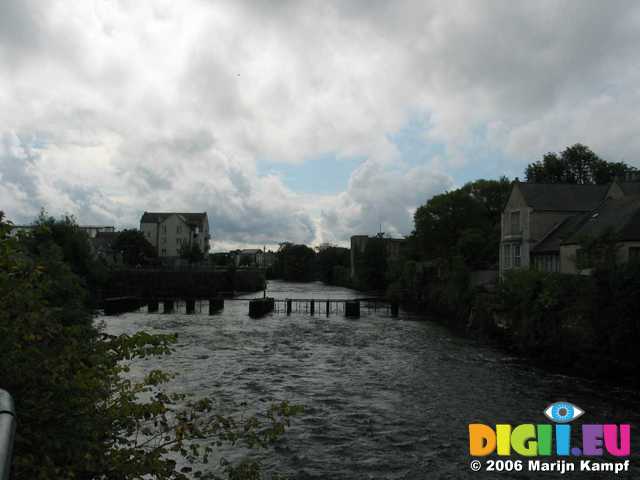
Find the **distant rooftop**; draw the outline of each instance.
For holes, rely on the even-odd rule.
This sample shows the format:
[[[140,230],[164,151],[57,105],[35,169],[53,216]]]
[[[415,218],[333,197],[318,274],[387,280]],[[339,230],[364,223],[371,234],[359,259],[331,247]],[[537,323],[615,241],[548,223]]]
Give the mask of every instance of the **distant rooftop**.
[[[190,213],[168,212],[147,212],[145,211],[141,218],[141,223],[160,223],[164,221],[172,215],[177,215],[183,218],[186,223],[193,224],[200,224],[207,216],[206,212],[198,213]]]

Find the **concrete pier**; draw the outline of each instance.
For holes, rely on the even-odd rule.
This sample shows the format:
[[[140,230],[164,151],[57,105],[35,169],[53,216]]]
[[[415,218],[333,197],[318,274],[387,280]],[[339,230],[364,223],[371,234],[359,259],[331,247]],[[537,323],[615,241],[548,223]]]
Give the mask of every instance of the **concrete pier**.
[[[116,315],[137,310],[140,308],[140,299],[136,297],[128,296],[123,297],[116,297],[108,298],[104,300],[104,311],[105,315]]]
[[[253,318],[257,318],[265,315],[273,311],[274,307],[274,299],[270,297],[265,298],[252,299],[249,304],[249,316]]]
[[[164,300],[163,305],[163,313],[173,313],[174,311],[174,301],[172,300]]]
[[[218,312],[223,309],[224,309],[224,298],[220,297],[216,297],[214,298],[210,298],[209,301],[209,315],[212,315]]]
[[[157,299],[152,299],[154,300],[149,300],[147,304],[148,308],[148,313],[154,313],[158,312],[159,308],[159,303]]]
[[[346,301],[345,304],[345,316],[348,317],[352,318],[356,318],[360,317],[360,302],[356,300],[357,301]]]
[[[185,300],[186,306],[186,313],[189,314],[194,314],[195,312],[195,303],[196,305],[195,299],[192,299],[190,298]]]

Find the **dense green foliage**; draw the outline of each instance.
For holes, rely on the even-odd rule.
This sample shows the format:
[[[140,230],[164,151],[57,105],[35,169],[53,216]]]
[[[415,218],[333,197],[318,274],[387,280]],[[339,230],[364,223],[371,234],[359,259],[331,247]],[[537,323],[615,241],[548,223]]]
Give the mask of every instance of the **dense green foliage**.
[[[170,353],[175,336],[140,333],[110,337],[94,326],[83,280],[73,272],[85,259],[80,256],[65,256],[65,239],[82,249],[73,233],[77,230],[71,220],[39,222],[32,235],[12,237],[0,214],[0,372],[0,387],[14,395],[19,423],[14,454],[14,476],[15,480],[99,479],[187,479],[186,474],[177,470],[175,458],[182,457],[195,466],[207,461],[214,448],[225,445],[262,448],[280,436],[288,424],[289,417],[301,410],[284,402],[273,406],[264,416],[239,418],[216,415],[212,399],[191,400],[185,394],[169,394],[162,388],[173,376],[158,370],[149,371],[143,379],[132,378],[128,372],[128,362],[137,358]],[[248,461],[238,465],[225,465],[227,479],[260,479],[258,466]],[[211,474],[197,473],[197,478],[218,478]]]
[[[418,208],[414,215],[415,229],[413,233],[417,258],[425,260],[444,259],[451,260],[456,257],[461,257],[466,265],[471,268],[485,268],[497,265],[500,234],[500,215],[511,188],[508,179],[504,177],[499,180],[479,180],[467,184],[461,188],[432,197],[426,204]]]
[[[204,258],[204,254],[200,247],[197,243],[194,242],[189,244],[185,243],[182,244],[178,252],[180,257],[181,258],[188,261],[191,264],[201,262]]]
[[[527,181],[531,183],[558,183],[581,184],[605,184],[611,182],[617,177],[624,177],[627,172],[637,170],[623,162],[609,162],[602,159],[586,146],[579,143],[567,148],[558,154],[550,152],[545,155],[542,160],[529,164],[525,171]]]
[[[286,243],[278,250],[276,257],[276,262],[272,269],[274,278],[280,278],[287,281],[293,281],[302,282],[314,280],[315,264],[315,252],[306,245]]]
[[[151,263],[157,258],[157,254],[156,250],[141,231],[133,229],[126,229],[119,233],[117,237],[111,246],[114,251],[121,252],[123,261],[127,265],[131,266],[144,265]]]
[[[330,285],[344,285],[348,281],[350,264],[350,253],[349,249],[337,247],[329,247],[318,252],[317,257],[317,264],[319,279],[323,282]]]
[[[98,300],[96,293],[108,282],[108,272],[103,263],[97,260],[92,251],[87,234],[78,227],[73,217],[67,217],[57,220],[42,211],[34,223],[34,228],[30,235],[23,235],[21,244],[30,256],[49,261],[49,257],[58,259],[66,265],[75,276],[75,280],[79,282],[83,290],[81,295],[89,305],[94,306]]]
[[[389,281],[388,275],[389,267],[387,249],[384,238],[377,237],[368,239],[363,252],[358,252],[354,255],[355,259],[357,275],[357,286],[361,289],[382,291],[387,288]]]
[[[501,283],[493,305],[488,307],[504,318],[509,344],[520,352],[553,362],[557,366],[564,366],[582,374],[597,376],[604,375],[611,379],[614,374],[635,378],[637,369],[637,346],[640,339],[640,304],[637,299],[640,292],[640,265],[636,263],[619,265],[610,264],[603,268],[597,268],[588,276],[538,272],[534,270],[516,270],[509,272]]]

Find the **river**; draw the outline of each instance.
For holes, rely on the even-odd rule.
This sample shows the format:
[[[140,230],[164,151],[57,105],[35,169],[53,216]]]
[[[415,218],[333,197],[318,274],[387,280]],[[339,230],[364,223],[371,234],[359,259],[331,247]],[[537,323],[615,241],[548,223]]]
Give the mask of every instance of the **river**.
[[[546,372],[472,339],[458,337],[436,322],[401,311],[399,318],[393,318],[383,311],[365,313],[358,319],[347,319],[340,315],[311,317],[307,314],[275,314],[259,319],[249,319],[247,302],[227,301],[223,312],[217,315],[151,314],[139,312],[106,318],[106,332],[116,334],[145,330],[154,333],[179,333],[179,343],[174,354],[160,359],[138,361],[135,366],[139,374],[151,368],[161,368],[180,374],[169,386],[176,390],[217,398],[225,412],[263,410],[273,401],[285,400],[305,406],[305,413],[293,419],[292,426],[274,448],[260,455],[265,471],[286,474],[292,479],[367,479],[558,478],[557,474],[471,472],[468,450],[468,423],[497,424],[550,423],[541,413],[552,401],[567,400],[584,409],[589,423],[632,423],[632,449],[640,416],[640,395],[621,387],[604,386],[596,382]],[[353,298],[360,295],[356,291],[319,284],[296,284],[271,281],[267,292],[276,298]],[[640,478],[640,466],[633,464],[633,472],[621,478]],[[604,474],[584,474],[590,478],[609,478]]]

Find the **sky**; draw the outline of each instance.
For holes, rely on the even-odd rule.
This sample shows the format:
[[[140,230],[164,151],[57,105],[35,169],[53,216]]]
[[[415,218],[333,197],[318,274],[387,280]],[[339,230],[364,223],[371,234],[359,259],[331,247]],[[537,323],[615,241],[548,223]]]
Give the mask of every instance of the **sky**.
[[[279,0],[84,1],[2,0],[0,4],[0,208],[13,223],[29,223],[43,207],[51,216],[74,215],[80,224],[101,224],[135,229],[144,211],[208,212],[215,251],[292,241],[312,245],[327,242],[344,245],[352,235],[383,232],[398,238],[413,231],[413,211],[433,196],[478,178],[522,177],[526,164],[580,141],[605,159],[640,166],[640,3],[632,1],[397,0]]]

